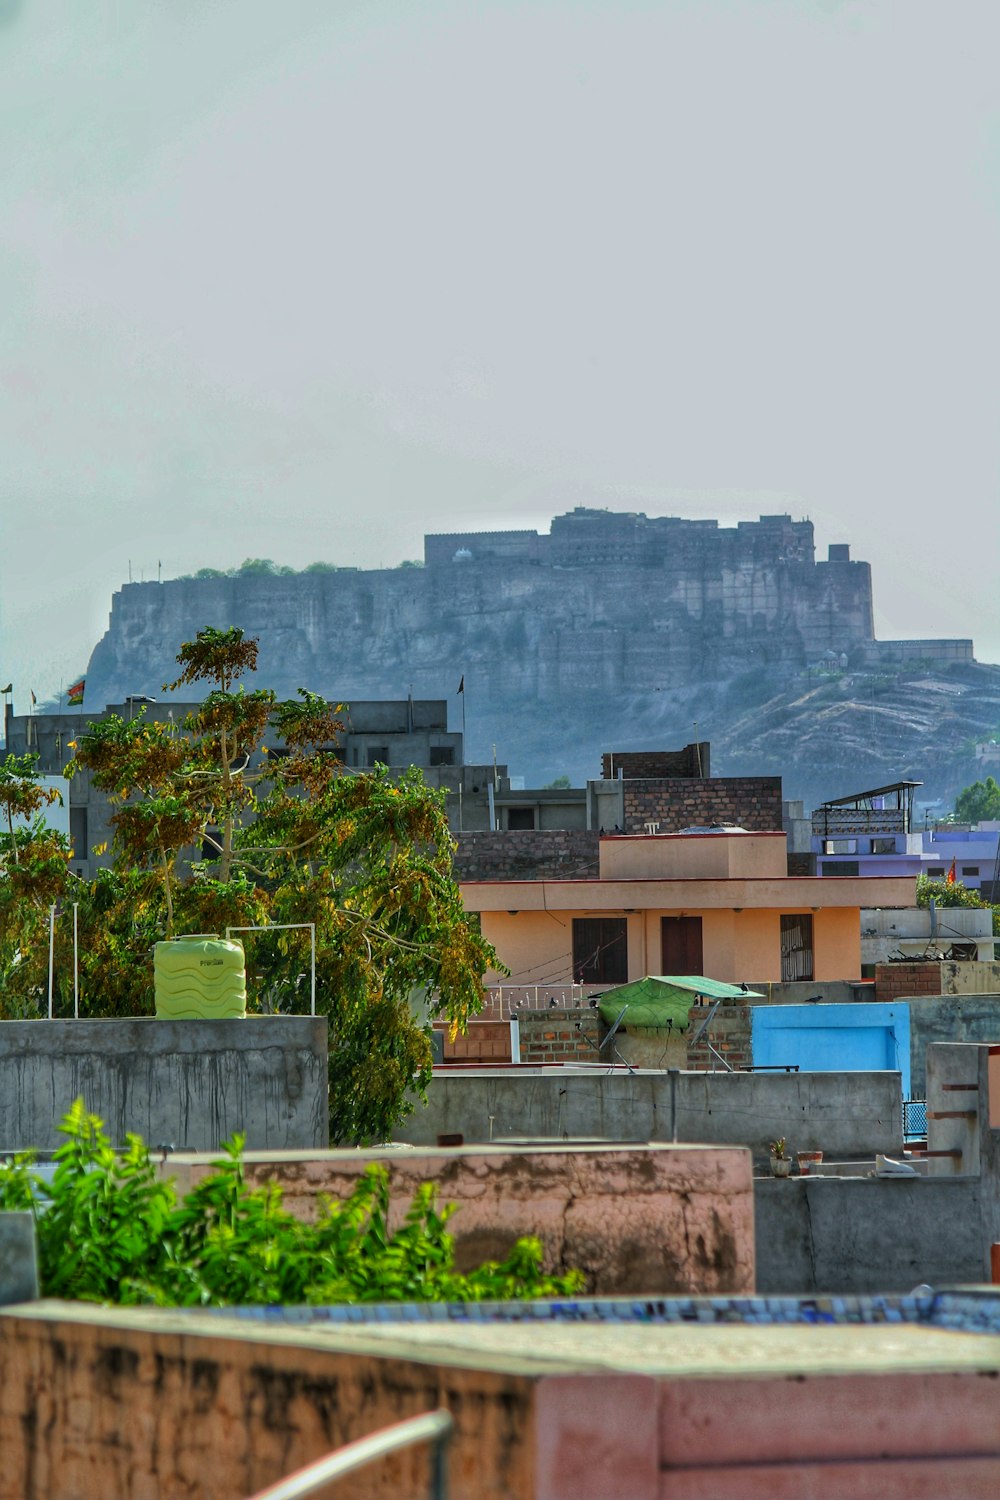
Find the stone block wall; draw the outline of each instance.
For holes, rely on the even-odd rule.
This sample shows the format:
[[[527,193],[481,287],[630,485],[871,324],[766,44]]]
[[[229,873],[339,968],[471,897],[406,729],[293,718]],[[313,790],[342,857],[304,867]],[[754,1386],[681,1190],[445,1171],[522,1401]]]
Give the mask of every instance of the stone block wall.
[[[455,876],[459,882],[472,881],[572,879],[597,879],[599,875],[599,836],[597,830],[567,829],[458,833],[454,864]]]
[[[519,1018],[521,1062],[531,1064],[570,1061],[599,1061],[598,1048],[606,1029],[597,1010],[589,1007],[563,1008],[540,1011],[520,1011]]]
[[[774,832],[783,829],[781,777],[738,777],[693,779],[665,778],[625,781],[623,785],[625,833],[643,833],[648,822],[657,822],[661,833],[678,832],[687,827],[721,823],[737,826],[753,832]]]
[[[734,1070],[752,1065],[751,1006],[744,1004],[722,1005],[716,1014],[708,1031],[694,1047],[688,1046],[687,1067],[692,1070],[709,1071],[720,1066],[717,1059],[713,1059],[708,1046],[709,1039]],[[694,1007],[690,1014],[689,1031],[691,1035],[696,1031],[703,1014],[698,1007]]]
[[[708,778],[711,774],[709,741],[689,744],[679,751],[611,752],[602,755],[602,775],[605,780],[615,779],[621,771],[624,780],[658,778]]]

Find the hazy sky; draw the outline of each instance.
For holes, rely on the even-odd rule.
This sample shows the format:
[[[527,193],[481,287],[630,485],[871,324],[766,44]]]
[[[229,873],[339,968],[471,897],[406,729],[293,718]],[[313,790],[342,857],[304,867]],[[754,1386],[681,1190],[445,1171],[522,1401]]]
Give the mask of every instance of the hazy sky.
[[[1000,160],[998,0],[454,0],[0,0],[0,676],[43,696],[83,669],[129,566],[149,579],[263,555],[298,566],[316,558],[377,567],[420,555],[424,530],[535,525],[579,501],[730,520],[781,510],[814,519],[820,556],[837,540],[873,564],[880,636],[973,635],[980,659],[1000,661],[998,587]]]

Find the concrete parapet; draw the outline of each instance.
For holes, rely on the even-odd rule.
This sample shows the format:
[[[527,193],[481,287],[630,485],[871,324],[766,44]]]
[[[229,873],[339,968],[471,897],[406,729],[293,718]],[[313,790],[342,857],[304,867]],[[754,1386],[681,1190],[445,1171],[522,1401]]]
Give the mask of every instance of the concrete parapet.
[[[237,1131],[245,1133],[248,1147],[294,1148],[325,1147],[329,1141],[326,1018],[259,1016],[236,1020],[179,1022],[148,1019],[0,1022],[0,1150],[54,1150],[61,1142],[57,1125],[72,1102],[82,1096],[88,1110],[100,1116],[113,1143],[123,1144],[128,1133],[140,1134],[152,1146],[168,1143],[177,1148],[212,1150]]]
[[[398,1138],[419,1145],[433,1144],[442,1133],[461,1133],[468,1142],[486,1142],[500,1137],[535,1138],[552,1142],[571,1138],[620,1142],[670,1141],[671,1137],[671,1074],[657,1070],[630,1072],[568,1066],[550,1069],[435,1071],[425,1107],[419,1105],[397,1132]],[[861,1071],[849,1073],[741,1073],[684,1071],[676,1075],[678,1140],[746,1146],[763,1159],[771,1140],[784,1135],[795,1150],[820,1149],[832,1157],[869,1156],[878,1151],[892,1156],[902,1151],[902,1103],[899,1073]]]
[[[854,1294],[909,1291],[918,1284],[975,1282],[981,1278],[983,1252],[980,1219],[980,1186],[977,1179],[842,1177],[813,1175],[783,1179],[760,1177],[754,1181],[758,1293],[769,1295]]]

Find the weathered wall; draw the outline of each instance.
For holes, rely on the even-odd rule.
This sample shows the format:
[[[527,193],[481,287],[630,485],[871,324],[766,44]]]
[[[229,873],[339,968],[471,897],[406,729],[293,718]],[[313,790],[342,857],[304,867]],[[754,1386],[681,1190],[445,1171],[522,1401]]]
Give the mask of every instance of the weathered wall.
[[[709,1050],[709,1042],[724,1057],[732,1068],[747,1067],[753,1063],[751,1013],[749,1004],[725,1003],[717,1011],[708,1030],[694,1046],[687,1046],[687,1068],[694,1070],[711,1070],[720,1066]],[[689,1035],[693,1036],[706,1012],[696,1007],[690,1016]]]
[[[672,778],[624,781],[624,833],[642,833],[649,822],[658,822],[660,833],[678,832],[687,827],[726,824],[758,832],[782,830],[782,783],[780,777],[752,777],[684,779]]]
[[[559,1008],[536,1011],[523,1010],[519,1012],[520,1049],[522,1063],[529,1064],[563,1061],[596,1061],[599,1056],[598,1048],[606,1030],[597,1010],[587,1007]]]
[[[911,1090],[914,1097],[926,1097],[926,1062],[928,1046],[940,1042],[973,1042],[1000,1043],[1000,993],[989,995],[913,997],[909,998],[911,1058]]]
[[[880,1000],[892,1000],[898,997],[921,996],[992,994],[1000,994],[1000,962],[959,961],[929,962],[920,961],[911,963],[897,962],[877,965],[875,972],[875,999]]]
[[[504,1062],[511,1063],[512,1057],[510,1021],[484,1021],[474,1020],[469,1022],[465,1033],[460,1033],[453,1039],[450,1035],[450,1027],[439,1023],[433,1028],[442,1035],[442,1061],[447,1062],[478,1062],[488,1065]]]
[[[248,1146],[302,1148],[328,1144],[327,1022],[325,1018],[259,1016],[238,1020],[176,1022],[151,1019],[0,1022],[0,1149],[55,1149],[60,1143],[58,1122],[75,1099],[82,1096],[89,1111],[100,1115],[113,1142],[123,1143],[128,1132],[140,1134],[151,1146],[169,1142],[179,1148],[212,1150],[238,1130],[246,1135]]]
[[[691,743],[676,751],[655,750],[645,751],[605,752],[602,757],[602,775],[605,780],[612,780],[621,775],[624,779],[677,777],[682,778],[706,778],[711,776],[710,753],[710,741]]]
[[[993,1500],[1000,1486],[1000,1448],[996,1418],[996,1358],[989,1338],[948,1358],[938,1328],[887,1329],[791,1327],[598,1328],[596,1349],[587,1325],[489,1328],[415,1325],[294,1328],[148,1310],[111,1310],[56,1303],[0,1315],[0,1500],[210,1500],[248,1495],[344,1443],[436,1406],[449,1408],[457,1426],[450,1453],[451,1494],[482,1500],[903,1500]],[[361,1470],[348,1484],[351,1500],[421,1500],[428,1492],[427,1450],[415,1448]],[[505,1355],[512,1333],[519,1353]]]
[[[442,1202],[458,1205],[448,1227],[455,1237],[457,1265],[464,1271],[485,1260],[506,1257],[519,1237],[533,1235],[542,1241],[546,1270],[581,1269],[591,1295],[723,1294],[754,1290],[753,1186],[750,1154],[741,1148],[661,1145],[628,1148],[491,1146],[408,1152],[356,1151],[274,1157],[259,1152],[247,1160],[248,1181],[279,1183],[287,1208],[305,1218],[313,1218],[321,1194],[340,1199],[351,1192],[363,1168],[377,1160],[389,1170],[391,1197],[390,1225],[397,1228],[421,1182],[435,1182]],[[185,1191],[210,1169],[210,1157],[173,1159],[165,1169]]]
[[[461,1133],[467,1142],[486,1142],[493,1138],[571,1139],[634,1142],[671,1140],[670,1075],[664,1072],[608,1073],[599,1067],[580,1071],[570,1066],[544,1073],[527,1068],[493,1072],[436,1070],[428,1092],[428,1105],[420,1106],[396,1132],[397,1138],[421,1145],[434,1144],[439,1133]],[[771,1140],[784,1135],[796,1151],[816,1149],[849,1159],[880,1151],[890,1155],[902,1151],[901,1090],[898,1072],[766,1074],[689,1072],[677,1076],[678,1140],[713,1144],[743,1144],[763,1159]]]
[[[982,1278],[983,1245],[980,1218],[980,1183],[974,1178],[898,1178],[809,1176],[784,1179],[758,1177],[754,1185],[757,1255],[757,1290],[766,1295],[829,1293],[851,1294],[909,1291],[918,1284],[942,1285],[979,1282]]]
[[[7,1305],[37,1299],[39,1292],[34,1215],[26,1211],[2,1211],[0,1215],[0,1305]]]
[[[357,1336],[234,1325],[208,1316],[111,1310],[69,1304],[41,1303],[36,1314],[0,1312],[0,1500],[214,1500],[252,1495],[314,1459],[392,1423],[443,1406],[454,1414],[457,1431],[450,1450],[453,1493],[491,1500],[533,1496],[534,1382],[523,1375],[471,1369],[431,1356],[392,1357],[391,1348],[357,1349]],[[418,1447],[358,1472],[347,1487],[352,1500],[406,1500],[428,1494],[428,1450]]]
[[[565,829],[461,833],[455,835],[458,847],[454,859],[455,878],[461,881],[572,879],[597,879],[599,875],[599,834],[597,830]]]

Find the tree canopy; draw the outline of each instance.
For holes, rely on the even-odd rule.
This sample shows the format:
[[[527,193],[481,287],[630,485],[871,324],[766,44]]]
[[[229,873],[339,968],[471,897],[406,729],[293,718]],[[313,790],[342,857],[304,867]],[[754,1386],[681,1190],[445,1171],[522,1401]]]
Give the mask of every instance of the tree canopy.
[[[959,793],[955,803],[955,814],[960,821],[973,823],[1000,819],[1000,786],[991,774],[983,781],[977,781],[965,788]]]
[[[348,771],[338,759],[336,709],[308,690],[282,702],[267,688],[246,692],[239,679],[257,669],[257,643],[238,629],[204,629],[180,648],[175,688],[209,684],[208,696],[182,725],[114,715],[85,727],[66,775],[86,771],[113,802],[114,864],[89,882],[71,875],[67,842],[39,827],[18,842],[9,833],[0,872],[0,910],[12,918],[0,932],[0,962],[9,961],[4,1013],[37,1014],[44,990],[47,941],[44,925],[49,903],[77,904],[80,927],[81,1015],[149,1015],[153,1009],[152,944],[180,932],[223,932],[227,926],[265,928],[245,935],[250,1003],[266,1011],[308,1010],[309,932],[283,924],[315,924],[317,1006],[330,1020],[331,1138],[340,1142],[383,1138],[430,1080],[430,1023],[416,1016],[415,997],[458,1029],[482,1006],[482,974],[499,961],[465,913],[452,874],[453,847],[441,793],[426,786],[419,772]],[[58,966],[60,1004],[66,1005],[71,967],[63,950]],[[34,767],[21,767],[21,795],[30,801]]]

